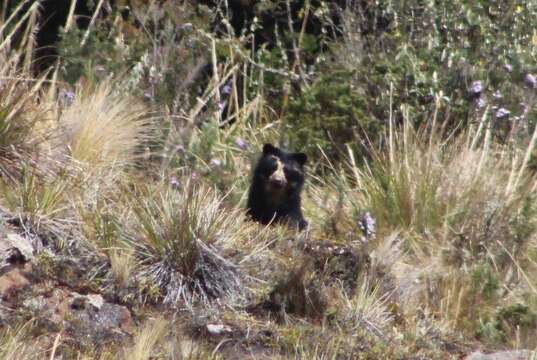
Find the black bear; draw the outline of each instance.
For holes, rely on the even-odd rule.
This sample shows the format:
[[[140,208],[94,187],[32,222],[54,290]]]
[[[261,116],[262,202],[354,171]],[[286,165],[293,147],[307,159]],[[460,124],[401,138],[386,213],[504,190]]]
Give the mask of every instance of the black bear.
[[[264,224],[268,224],[273,221],[287,224],[293,227],[297,227],[301,230],[309,225],[302,215],[301,206],[301,192],[304,181],[304,165],[307,160],[306,153],[292,153],[278,148],[270,144],[264,144],[263,152],[253,172],[253,178],[249,193],[247,208],[248,215],[254,220]]]

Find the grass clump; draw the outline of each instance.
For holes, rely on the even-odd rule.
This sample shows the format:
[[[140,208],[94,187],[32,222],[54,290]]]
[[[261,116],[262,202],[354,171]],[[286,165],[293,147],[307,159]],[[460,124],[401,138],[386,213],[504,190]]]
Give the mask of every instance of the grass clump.
[[[58,216],[61,212],[67,208],[66,200],[64,194],[69,185],[68,182],[62,179],[58,179],[54,182],[42,180],[39,175],[28,170],[23,172],[21,182],[14,185],[10,184],[2,184],[0,188],[5,195],[5,202],[10,210],[33,222],[34,224],[38,224],[42,220],[51,220]]]
[[[242,297],[241,279],[236,265],[219,254],[222,250],[232,247],[240,233],[242,224],[242,216],[236,209],[222,209],[222,199],[211,189],[188,181],[181,189],[174,189],[165,185],[157,188],[147,187],[141,189],[132,203],[132,232],[125,228],[128,241],[134,252],[140,272],[160,289],[164,303],[178,304],[184,301],[188,305],[196,300],[207,301],[222,297],[238,300]]]
[[[131,348],[125,349],[124,354],[124,359],[143,360],[148,360],[152,357],[159,342],[161,342],[165,336],[169,325],[166,320],[160,318],[153,321],[154,322],[149,322],[135,335],[134,344]]]
[[[372,287],[368,283],[366,279],[353,296],[345,298],[346,309],[342,312],[345,320],[351,324],[351,330],[355,331],[359,328],[365,328],[373,334],[381,338],[385,337],[385,330],[389,328],[393,321],[393,316],[388,308],[388,294],[380,295],[379,286]]]
[[[102,84],[93,91],[85,94],[78,92],[75,96],[74,102],[61,113],[60,122],[65,137],[65,141],[70,157],[85,168],[93,170],[116,168],[121,169],[130,164],[142,153],[141,147],[150,139],[151,123],[147,110],[139,101],[131,97],[121,97],[113,91],[113,87],[107,84]]]
[[[49,132],[42,124],[48,122],[51,116],[45,105],[39,103],[40,89],[45,78],[38,79],[35,83],[26,81],[23,74],[8,68],[5,64],[0,66],[0,78],[5,78],[0,85],[0,175],[5,179],[15,180],[20,175],[21,163],[36,168],[39,162],[39,147],[45,140]]]

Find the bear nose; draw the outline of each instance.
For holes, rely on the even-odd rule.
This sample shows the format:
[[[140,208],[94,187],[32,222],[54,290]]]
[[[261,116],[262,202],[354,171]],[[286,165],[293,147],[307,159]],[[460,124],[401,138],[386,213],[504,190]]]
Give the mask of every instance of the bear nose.
[[[286,182],[284,179],[274,179],[270,182],[272,183],[274,187],[279,188],[283,188],[285,186]]]

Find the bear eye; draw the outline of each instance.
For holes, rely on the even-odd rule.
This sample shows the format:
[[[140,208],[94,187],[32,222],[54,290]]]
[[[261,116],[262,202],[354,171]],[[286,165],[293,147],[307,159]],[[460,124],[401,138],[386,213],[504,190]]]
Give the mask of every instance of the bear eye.
[[[274,158],[271,157],[267,159],[263,167],[262,168],[262,173],[267,177],[268,177],[274,173],[277,169],[277,160]]]
[[[286,167],[284,167],[284,172],[286,177],[290,180],[299,180],[300,178],[300,172],[297,170],[292,168]]]
[[[272,175],[277,169],[277,165],[275,164],[271,164],[268,168],[267,175]]]

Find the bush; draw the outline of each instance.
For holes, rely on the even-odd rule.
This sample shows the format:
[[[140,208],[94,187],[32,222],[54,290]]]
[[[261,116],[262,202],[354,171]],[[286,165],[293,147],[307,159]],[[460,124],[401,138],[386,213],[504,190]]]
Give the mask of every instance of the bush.
[[[353,75],[349,71],[338,71],[321,77],[299,96],[292,97],[289,104],[289,110],[284,122],[285,126],[284,133],[294,148],[300,149],[318,157],[319,148],[323,150],[330,159],[340,158],[347,153],[346,145],[351,145],[351,147],[363,154],[366,141],[361,144],[357,143],[356,139],[368,137],[376,139],[381,128],[381,123],[372,118],[367,116],[366,101],[356,90],[348,80]]]

